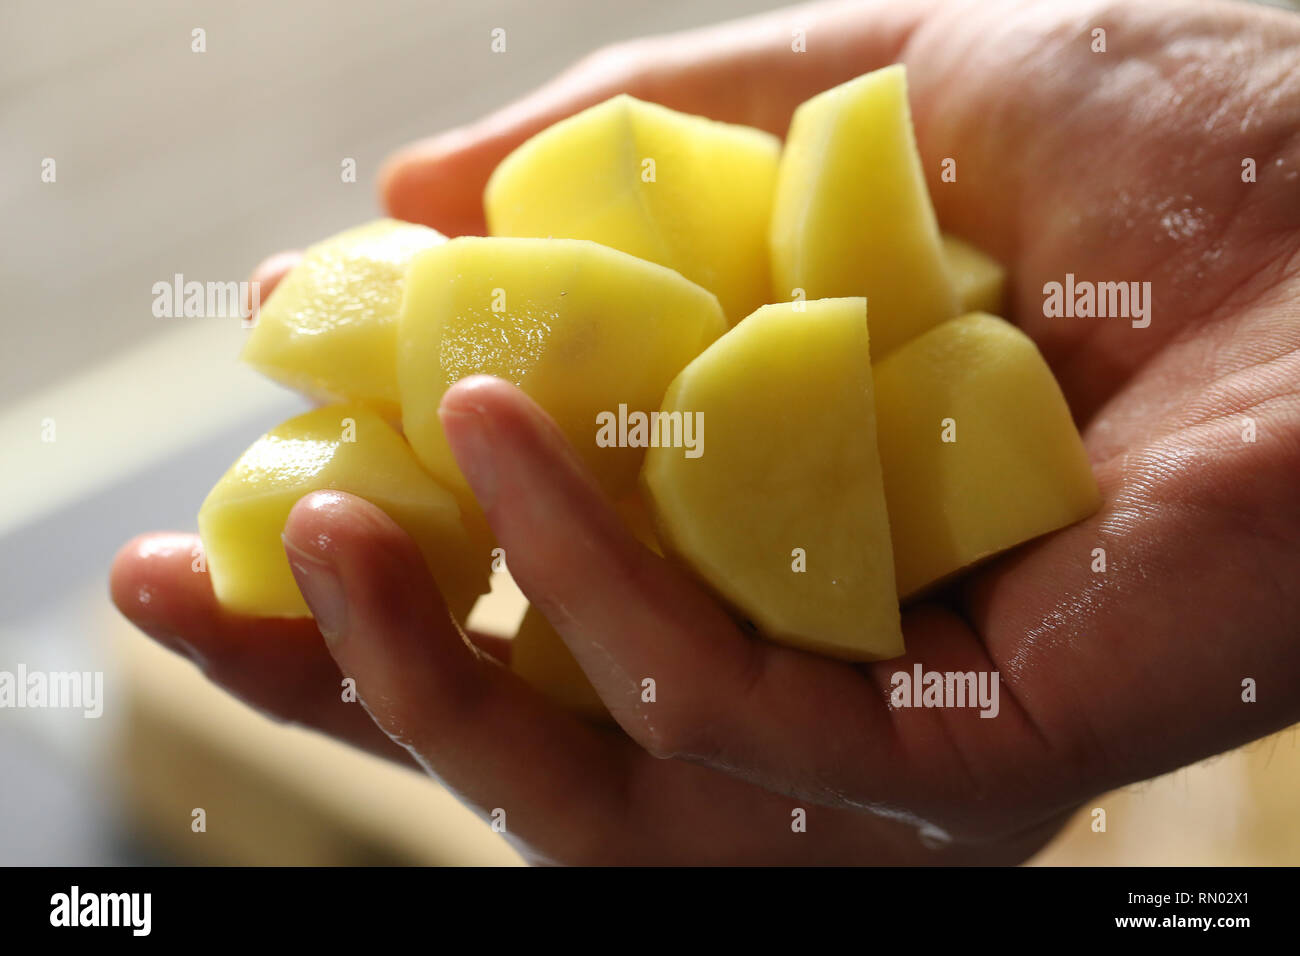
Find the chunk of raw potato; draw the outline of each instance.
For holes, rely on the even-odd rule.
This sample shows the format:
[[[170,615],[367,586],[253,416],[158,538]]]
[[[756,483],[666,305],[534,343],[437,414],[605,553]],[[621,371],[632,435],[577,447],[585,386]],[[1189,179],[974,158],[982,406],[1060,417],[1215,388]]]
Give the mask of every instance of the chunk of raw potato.
[[[889,356],[875,367],[877,426],[900,596],[908,596],[982,558],[1087,517],[1100,506],[1099,492],[1085,450],[1058,385],[1032,340],[1001,318],[976,313],[943,324]]]
[[[612,718],[599,696],[563,640],[546,619],[535,607],[530,606],[524,616],[517,633],[510,644],[510,669],[553,702],[565,709],[595,722],[612,722]]]
[[[766,243],[780,144],[774,136],[752,128],[721,123],[620,95],[552,126],[520,146],[497,167],[484,192],[490,234],[499,236],[589,239],[674,269],[717,295],[729,320],[733,323],[767,300],[769,282]]]
[[[867,297],[872,348],[877,360],[908,340],[957,314],[957,300],[944,263],[938,226],[929,197],[912,128],[903,66],[893,66],[865,75],[807,100],[794,114],[779,169],[770,235],[774,299],[784,301],[798,298],[796,288],[808,299],[842,296]]]
[[[960,303],[960,311],[964,314],[971,312],[984,312],[996,315],[1003,314],[1005,271],[998,262],[975,247],[953,236],[943,235],[944,253],[950,276]]]
[[[702,579],[774,641],[852,660],[893,658],[903,652],[889,531],[876,438],[865,302],[860,297],[763,306],[712,345],[676,378],[664,399],[663,412],[703,417],[705,440],[698,458],[686,458],[681,448],[651,448],[642,474],[665,549],[688,564]]]
[[[262,307],[242,354],[243,360],[271,378],[321,401],[363,401],[396,420],[398,398],[395,363],[396,330],[405,273],[414,255],[445,241],[443,236],[428,227],[384,219],[343,232],[308,248],[300,262],[285,276]]]
[[[666,268],[590,242],[574,240],[464,238],[451,241],[418,257],[409,274],[401,321],[398,367],[404,430],[420,460],[436,478],[462,497],[470,493],[450,451],[436,411],[446,388],[461,378],[481,372],[513,381],[547,410],[604,486],[616,499],[634,489],[644,447],[607,446],[598,427],[598,415],[619,416],[619,405],[645,416],[656,409],[671,379],[727,327],[715,296]]]
[[[310,613],[295,583],[280,537],[291,508],[303,496],[315,490],[330,489],[358,495],[381,508],[414,539],[454,615],[462,621],[479,594],[487,590],[490,551],[474,545],[462,525],[457,501],[422,470],[402,437],[376,413],[358,404],[325,407],[288,420],[257,440],[216,484],[200,508],[198,523],[212,585],[219,601],[232,611],[255,616],[300,617]]]

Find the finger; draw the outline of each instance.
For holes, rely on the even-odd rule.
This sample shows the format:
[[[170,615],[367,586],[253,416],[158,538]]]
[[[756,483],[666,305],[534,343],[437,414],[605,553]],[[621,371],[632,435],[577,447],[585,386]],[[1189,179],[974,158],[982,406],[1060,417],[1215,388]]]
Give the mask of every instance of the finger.
[[[447,392],[440,409],[443,426],[460,465],[505,549],[515,582],[561,633],[619,723],[653,752],[666,756],[703,756],[666,744],[670,728],[662,707],[643,707],[641,682],[652,675],[660,692],[670,700],[700,695],[705,681],[729,707],[762,663],[763,648],[748,639],[713,599],[642,547],[630,535],[551,420],[519,390],[498,379],[480,376],[462,380]],[[583,514],[577,548],[560,540],[571,537],[560,530],[572,514]],[[678,633],[703,633],[707,638],[682,648]],[[541,470],[547,466],[558,472],[552,480]],[[577,605],[570,600],[578,589],[584,592]]]
[[[466,629],[465,634],[469,641],[481,652],[503,666],[509,666],[510,660],[511,638],[493,634]]]
[[[311,619],[256,618],[233,615],[221,608],[214,596],[198,536],[190,534],[160,533],[136,537],[119,551],[112,566],[110,587],[114,603],[133,624],[167,648],[191,660],[210,679],[247,704],[273,718],[318,729],[368,751],[406,763],[410,756],[376,729],[355,705],[342,701],[340,670],[323,646],[318,629]]]
[[[934,607],[911,613],[904,623],[911,655],[865,669],[752,639],[687,575],[636,542],[607,504],[554,423],[523,392],[497,379],[478,377],[460,381],[444,396],[441,411],[447,437],[502,546],[515,581],[558,630],[619,724],[653,755],[689,758],[776,790],[835,806],[872,805],[946,826],[1024,826],[1025,797],[1064,785],[1059,776],[1046,781],[1044,744],[1013,701],[1002,700],[997,721],[981,719],[975,709],[956,712],[890,710],[891,675],[923,662],[926,670],[987,673],[993,668],[980,642],[960,619]],[[1014,800],[990,814],[979,806],[980,820],[960,817],[972,788],[986,792],[1012,783],[1023,784]],[[655,700],[642,699],[646,679],[654,680]]]
[[[601,863],[694,862],[915,862],[919,859],[1021,859],[1026,836],[1005,848],[945,847],[939,854],[919,842],[914,826],[843,809],[806,811],[816,832],[807,839],[791,830],[794,801],[692,763],[653,760],[622,736],[595,728],[559,711],[508,672],[477,657],[457,636],[414,543],[376,507],[347,495],[322,491],[298,502],[285,528],[286,547],[305,597],[318,614],[340,668],[356,678],[358,692],[378,724],[462,799],[486,815],[503,809],[507,836],[523,841],[526,852],[548,860]]]
[[[113,563],[110,585],[113,602],[134,625],[163,646],[195,663],[209,678],[246,703],[274,719],[312,727],[380,755],[409,763],[409,753],[396,746],[353,706],[340,706],[340,676],[337,665],[324,647],[316,623],[310,618],[257,618],[231,614],[220,607],[212,591],[200,540],[191,533],[155,533],[138,536],[121,548]],[[510,641],[496,635],[469,631],[469,639],[488,656],[508,664]]]
[[[617,845],[627,824],[624,797],[629,769],[638,752],[621,735],[593,728],[559,710],[509,672],[474,652],[456,629],[413,541],[380,510],[359,498],[335,492],[318,492],[301,500],[291,513],[283,534],[292,569],[342,672],[355,679],[358,696],[378,726],[464,801],[484,815],[503,810],[508,834],[555,858],[595,855],[600,845]]]
[[[555,122],[618,93],[627,93],[686,112],[759,127],[783,136],[795,106],[813,94],[893,60],[930,5],[930,2],[807,6],[675,35],[649,38],[609,48],[585,60],[535,92],[476,123],[410,145],[391,157],[380,174],[380,190],[384,206],[396,217],[433,226],[448,235],[485,233],[481,193],[494,167],[521,142]],[[795,52],[795,30],[803,31],[807,53]]]

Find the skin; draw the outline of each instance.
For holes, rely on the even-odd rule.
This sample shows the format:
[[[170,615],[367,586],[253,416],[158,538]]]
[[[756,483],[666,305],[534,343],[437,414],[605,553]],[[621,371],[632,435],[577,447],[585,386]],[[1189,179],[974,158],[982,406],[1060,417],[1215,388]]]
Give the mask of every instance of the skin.
[[[597,53],[537,92],[478,123],[402,149],[385,168],[380,189],[390,212],[455,234],[482,232],[481,188],[496,163],[526,136],[620,90],[677,108],[784,133],[794,106],[820,90],[899,59],[907,64],[918,142],[940,222],[1010,265],[1010,316],[1035,339],[1057,375],[1083,432],[1105,503],[1095,517],[1012,551],[904,612],[906,658],[856,667],[752,640],[689,578],[630,538],[547,416],[508,383],[470,378],[448,391],[441,410],[448,437],[522,588],[561,633],[623,730],[597,729],[553,708],[494,661],[507,651],[466,641],[452,625],[411,541],[376,508],[341,493],[313,493],[298,503],[285,528],[286,547],[319,625],[233,617],[216,606],[206,576],[192,573],[192,535],[149,535],[127,544],[113,566],[113,596],[124,613],[160,642],[192,657],[209,677],[260,710],[422,766],[482,813],[505,807],[512,838],[531,860],[570,863],[1016,863],[1029,857],[1089,797],[1221,752],[1300,720],[1300,560],[1300,20],[1289,14],[1238,4],[1024,4],[904,2],[807,7],[669,38],[648,38]],[[918,662],[929,670],[999,670],[1002,713],[987,721],[971,709],[889,709],[889,676]],[[1042,285],[1069,272],[1082,279],[1152,282],[1153,324],[1140,330],[1121,320],[1044,318]],[[355,677],[368,714],[338,700],[339,673]],[[266,289],[293,260],[282,257],[258,270]],[[657,679],[659,702],[640,702],[640,677]],[[958,182],[939,181],[942,158],[957,158]],[[1094,26],[1106,28],[1108,52],[1090,52]],[[793,28],[807,30],[807,54],[790,52]],[[807,833],[791,833],[792,808],[807,810]],[[1258,681],[1258,702],[1242,702],[1242,679]],[[1256,160],[1257,183],[1241,182],[1244,157]],[[1108,572],[1090,570],[1095,547],[1106,549]],[[1245,418],[1255,419],[1256,441],[1242,441]]]

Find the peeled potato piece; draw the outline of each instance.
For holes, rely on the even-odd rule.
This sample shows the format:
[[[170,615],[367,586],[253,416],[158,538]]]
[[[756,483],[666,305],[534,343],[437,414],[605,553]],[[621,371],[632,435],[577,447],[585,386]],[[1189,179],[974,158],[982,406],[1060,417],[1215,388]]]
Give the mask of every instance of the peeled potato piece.
[[[585,240],[469,238],[455,239],[418,257],[410,270],[401,321],[398,366],[404,430],[422,464],[458,496],[470,495],[437,418],[437,407],[449,385],[476,372],[494,375],[517,384],[550,414],[611,496],[620,498],[634,489],[644,450],[599,430],[598,415],[618,417],[620,408],[645,415],[657,409],[668,382],[726,328],[716,297],[670,270]]]
[[[867,298],[873,355],[877,361],[907,340],[956,315],[959,309],[943,257],[937,222],[928,192],[912,130],[904,68],[900,64],[867,74],[808,99],[795,111],[780,164],[770,231],[774,299],[778,301],[859,295]]]
[[[714,343],[675,379],[664,398],[663,412],[702,416],[705,439],[700,456],[688,459],[681,448],[651,448],[642,475],[666,552],[685,562],[714,590],[774,641],[847,659],[869,660],[893,657],[903,652],[889,531],[876,437],[865,301],[859,297],[763,306]]]
[[[273,617],[303,617],[311,614],[293,578],[281,537],[290,510],[299,499],[312,491],[331,489],[358,495],[381,508],[416,541],[452,613],[462,621],[479,594],[486,591],[491,551],[473,543],[460,521],[460,510],[454,497],[423,471],[401,436],[376,413],[360,405],[337,405],[317,409],[282,423],[251,445],[210,491],[199,512],[198,524],[213,588],[220,603],[236,613]]]
[[[396,420],[399,399],[396,378],[396,330],[405,273],[414,255],[445,241],[444,236],[425,226],[384,219],[342,232],[307,249],[299,263],[281,280],[262,308],[241,356],[243,360],[269,377],[321,401],[362,401]]]
[[[975,247],[953,236],[943,235],[944,253],[950,276],[958,297],[962,314],[973,312],[984,312],[996,315],[1003,315],[1005,271],[998,262]]]
[[[780,146],[776,137],[757,129],[713,121],[620,95],[553,125],[520,146],[498,165],[487,186],[484,199],[490,234],[499,236],[589,239],[673,269],[716,294],[732,323],[767,300],[769,280],[766,241]]]
[[[1060,388],[1034,343],[1017,328],[998,318],[976,312],[941,325],[891,355],[875,366],[877,424],[899,594],[906,597],[982,558],[1077,521],[1095,512],[1101,501],[1087,455]]]

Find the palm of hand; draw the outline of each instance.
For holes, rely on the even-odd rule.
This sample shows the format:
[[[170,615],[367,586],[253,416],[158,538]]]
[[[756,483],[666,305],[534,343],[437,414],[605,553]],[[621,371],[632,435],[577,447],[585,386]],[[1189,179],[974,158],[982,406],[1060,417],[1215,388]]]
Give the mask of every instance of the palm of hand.
[[[1284,17],[1237,8],[1046,9],[904,5],[895,13],[811,8],[670,42],[648,40],[588,61],[556,85],[470,131],[417,147],[390,166],[384,189],[393,213],[457,232],[481,229],[477,189],[499,157],[532,130],[620,88],[686,110],[784,131],[791,109],[810,94],[898,57],[908,64],[918,139],[944,229],[973,239],[1011,266],[1013,318],[1039,342],[1082,425],[1106,505],[1094,518],[1017,550],[904,616],[908,657],[861,669],[747,642],[699,590],[619,540],[608,544],[622,558],[600,572],[610,596],[561,628],[632,739],[612,736],[553,713],[515,688],[460,692],[442,710],[413,712],[388,685],[372,711],[381,728],[475,805],[487,810],[517,796],[511,828],[534,857],[565,861],[814,862],[1023,859],[1043,842],[1075,804],[1102,790],[1162,772],[1286,725],[1299,717],[1300,655],[1293,653],[1300,475],[1300,169],[1300,31]],[[399,753],[357,709],[337,706],[338,669],[366,672],[367,660],[324,651],[311,623],[233,620],[216,609],[206,584],[188,573],[189,541],[153,543],[126,548],[115,569],[114,594],[134,619],[165,642],[192,647],[213,678],[256,705],[389,754]],[[585,588],[577,558],[546,542],[544,517],[504,513],[492,515],[519,581],[546,611],[569,613]],[[982,721],[974,710],[889,710],[889,675],[918,663],[934,671],[999,671],[1003,690],[1000,717]],[[1141,330],[1122,320],[1045,318],[1042,285],[1069,274],[1098,281],[1150,280],[1153,322]],[[538,455],[563,456],[515,398],[488,388],[479,398]],[[439,633],[441,680],[476,687],[475,660],[432,615],[420,624]],[[679,702],[648,714],[617,676],[654,672]],[[394,530],[353,502],[351,518],[331,528],[337,541],[383,542]],[[341,517],[299,507],[287,534]],[[810,54],[789,51],[789,26],[807,27]],[[649,652],[646,637],[672,630],[683,636]],[[1259,703],[1242,703],[1243,679],[1259,680]],[[132,598],[142,586],[167,597],[142,608]],[[940,182],[941,158],[957,160],[957,182]],[[1108,52],[1091,51],[1092,28],[1106,29]],[[793,808],[807,810],[807,833],[791,832]],[[1258,182],[1241,181],[1245,158],[1254,159]],[[596,537],[620,533],[598,515],[594,524]],[[1095,548],[1105,549],[1106,572],[1093,571]],[[578,478],[565,499],[576,509]]]

